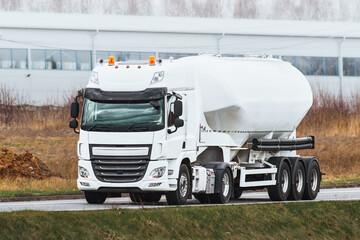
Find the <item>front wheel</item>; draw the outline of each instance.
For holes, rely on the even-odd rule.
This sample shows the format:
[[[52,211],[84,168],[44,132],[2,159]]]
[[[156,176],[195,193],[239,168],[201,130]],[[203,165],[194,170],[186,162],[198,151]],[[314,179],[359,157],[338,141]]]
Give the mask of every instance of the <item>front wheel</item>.
[[[209,194],[210,202],[213,203],[218,203],[222,204],[227,203],[230,199],[232,191],[233,185],[232,176],[231,172],[229,168],[226,168],[221,177],[221,186],[220,191],[221,192],[210,195]]]
[[[103,204],[105,201],[107,197],[107,195],[106,193],[98,192],[90,192],[86,191],[84,192],[86,201],[90,204]]]
[[[185,204],[191,192],[190,175],[188,167],[184,164],[183,163],[180,167],[178,180],[177,183],[177,187],[176,191],[166,193],[166,198],[169,205],[181,205]]]

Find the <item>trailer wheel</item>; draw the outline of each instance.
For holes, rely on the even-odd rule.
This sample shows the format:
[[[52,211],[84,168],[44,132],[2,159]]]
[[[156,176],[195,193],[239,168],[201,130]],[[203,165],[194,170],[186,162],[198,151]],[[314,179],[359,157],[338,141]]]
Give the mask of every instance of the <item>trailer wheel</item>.
[[[229,168],[226,168],[225,171],[223,171],[221,178],[221,186],[220,191],[221,192],[210,195],[209,194],[210,202],[213,203],[218,203],[222,204],[227,203],[230,199],[233,187],[232,176],[231,172]]]
[[[145,202],[150,203],[158,203],[160,201],[162,194],[157,192],[150,192],[148,193],[144,193],[142,197]]]
[[[180,205],[185,204],[191,191],[190,176],[188,167],[184,164],[183,163],[180,167],[178,180],[177,183],[177,188],[175,191],[169,192],[166,193],[166,198],[169,205]]]
[[[282,161],[279,167],[279,169],[276,178],[277,178],[276,185],[267,187],[269,196],[272,201],[283,201],[287,199],[290,193],[291,183],[291,173],[289,165],[284,161]]]
[[[105,201],[107,197],[107,195],[106,193],[98,192],[90,192],[86,191],[84,192],[86,201],[90,204],[103,204]]]
[[[303,197],[305,189],[305,169],[303,165],[300,161],[297,161],[292,169],[292,180],[290,193],[289,198],[289,200],[299,200]]]
[[[196,199],[202,204],[206,204],[210,203],[210,200],[208,195],[206,194],[193,194]]]
[[[305,191],[304,192],[303,199],[306,200],[313,200],[316,198],[320,188],[320,169],[318,164],[316,161],[312,161],[310,164],[309,168],[308,166],[308,171],[306,175]]]

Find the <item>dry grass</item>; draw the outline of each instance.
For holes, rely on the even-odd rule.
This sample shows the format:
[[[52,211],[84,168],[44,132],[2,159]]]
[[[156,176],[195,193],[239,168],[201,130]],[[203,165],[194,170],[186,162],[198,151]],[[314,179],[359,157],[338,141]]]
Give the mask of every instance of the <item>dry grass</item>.
[[[360,96],[355,96],[351,99],[345,101],[332,96],[321,93],[315,97],[313,106],[300,125],[297,130],[297,136],[303,136],[314,135],[316,138],[316,148],[313,150],[298,151],[302,155],[315,155],[319,160],[321,165],[322,171],[326,172],[325,180],[331,180],[338,179],[340,175],[346,178],[346,175],[352,175],[359,179],[360,167]]]
[[[54,177],[44,180],[38,180],[34,179],[30,181],[27,179],[22,178],[8,179],[3,179],[0,183],[0,192],[3,191],[22,191],[26,190],[33,191],[56,191],[72,189],[76,189],[76,183],[77,182],[72,179],[67,179],[55,177]]]

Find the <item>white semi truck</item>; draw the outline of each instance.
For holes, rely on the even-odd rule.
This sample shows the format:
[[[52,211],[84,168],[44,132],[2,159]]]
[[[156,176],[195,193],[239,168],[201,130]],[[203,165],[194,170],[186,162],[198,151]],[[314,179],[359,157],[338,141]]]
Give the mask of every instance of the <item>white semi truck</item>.
[[[149,63],[137,65],[129,65],[119,62],[110,57],[108,62],[100,61],[93,71],[88,84],[83,94],[83,108],[79,132],[77,131],[79,111],[78,96],[71,107],[72,120],[69,125],[79,134],[78,149],[78,163],[79,173],[77,183],[79,189],[85,192],[86,201],[91,204],[102,204],[110,193],[129,193],[133,202],[158,202],[164,193],[169,204],[174,205],[185,204],[187,200],[193,196],[202,203],[226,203],[231,198],[239,198],[243,190],[250,189],[267,188],[270,199],[280,201],[286,200],[315,199],[319,191],[321,176],[318,160],[314,157],[300,157],[295,150],[314,148],[314,137],[296,138],[296,128],[311,107],[313,99],[311,89],[307,80],[301,73],[289,63],[269,57],[224,58],[219,55],[203,55],[187,57],[176,60],[171,59],[160,61],[151,56]]]

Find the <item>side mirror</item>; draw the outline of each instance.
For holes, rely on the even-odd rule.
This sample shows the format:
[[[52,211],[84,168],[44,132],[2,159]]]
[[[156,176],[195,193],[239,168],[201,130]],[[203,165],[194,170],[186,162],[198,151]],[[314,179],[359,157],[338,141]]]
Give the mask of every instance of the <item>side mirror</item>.
[[[79,124],[77,120],[75,119],[71,120],[69,123],[69,127],[73,129],[74,129],[74,132],[77,127],[78,129]]]
[[[176,100],[174,103],[174,114],[176,118],[182,115],[183,113],[183,106],[182,101]]]
[[[79,103],[77,102],[73,102],[71,105],[71,117],[73,118],[77,118],[79,115]]]
[[[182,119],[177,118],[176,120],[175,118],[174,125],[176,128],[179,128],[184,126],[184,120]]]

